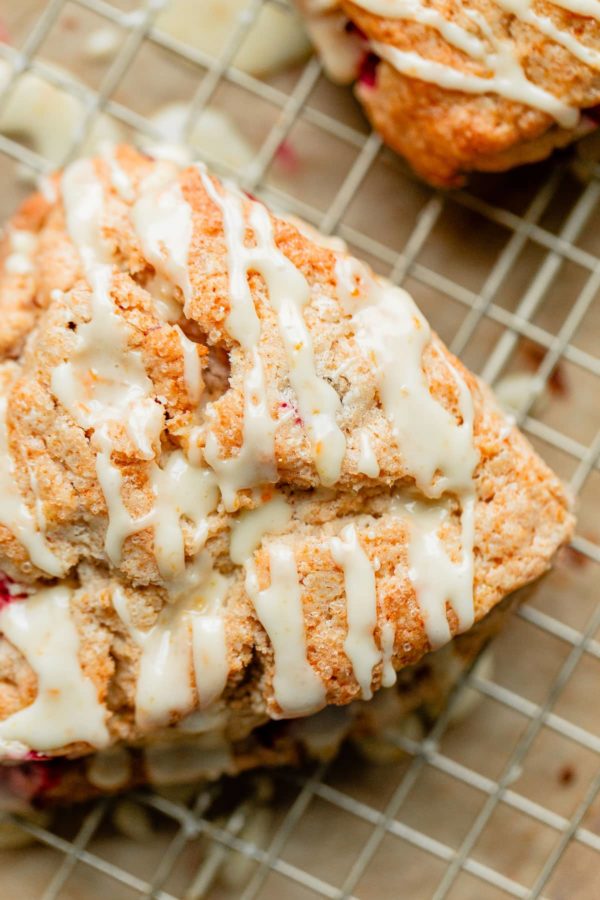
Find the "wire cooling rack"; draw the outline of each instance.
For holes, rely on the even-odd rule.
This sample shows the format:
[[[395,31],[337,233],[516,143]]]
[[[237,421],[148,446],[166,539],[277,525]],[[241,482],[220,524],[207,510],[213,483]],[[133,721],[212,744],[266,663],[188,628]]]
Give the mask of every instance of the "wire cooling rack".
[[[205,51],[160,27],[164,3],[93,0],[4,0],[0,5],[6,29],[0,55],[11,67],[0,97],[0,120],[22,78],[33,73],[81,105],[61,159],[49,158],[26,132],[0,133],[0,182],[6,215],[25,189],[21,182],[77,155],[100,117],[107,117],[127,139],[160,138],[151,114],[161,103],[177,100],[188,104],[187,138],[207,107],[230,114],[252,155],[233,173],[221,158],[207,160],[280,208],[299,214],[326,232],[336,232],[377,269],[407,287],[451,348],[511,400],[523,429],[578,497],[580,531],[529,605],[521,609],[495,644],[495,674],[467,676],[428,736],[422,742],[398,737],[398,751],[377,767],[347,753],[331,765],[200,789],[195,797],[150,791],[99,803],[40,824],[11,817],[35,841],[25,849],[0,852],[0,875],[5,895],[26,898],[231,898],[441,898],[488,900],[504,897],[589,898],[600,895],[600,718],[597,713],[600,660],[598,589],[600,585],[600,236],[598,232],[600,191],[593,142],[543,165],[474,180],[469,190],[442,195],[421,186],[368,128],[349,91],[330,85],[313,56],[288,71],[261,77],[236,65],[250,33],[270,6],[292,16],[285,2],[248,0],[222,45]],[[455,713],[467,694],[480,698],[476,712],[457,725]],[[113,29],[102,53],[85,52],[91,34]],[[187,2],[191,15],[202,16],[204,4]],[[218,810],[221,793],[235,799]],[[126,817],[128,825],[115,835],[115,824]]]

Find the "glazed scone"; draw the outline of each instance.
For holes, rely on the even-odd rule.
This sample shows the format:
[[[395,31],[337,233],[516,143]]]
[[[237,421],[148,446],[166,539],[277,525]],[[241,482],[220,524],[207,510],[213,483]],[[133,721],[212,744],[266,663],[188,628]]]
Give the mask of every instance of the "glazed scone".
[[[229,739],[242,742],[268,719],[294,718],[370,696],[403,669],[484,619],[505,597],[543,574],[574,525],[564,489],[480,383],[444,347],[406,293],[374,276],[363,264],[209,175],[200,164],[182,169],[123,146],[97,159],[77,161],[23,207],[5,231],[0,286],[3,361],[0,365],[0,569],[5,572],[0,621],[0,744],[5,760],[84,755],[121,743],[143,743],[199,710],[222,710]]]
[[[499,171],[543,158],[597,127],[597,106],[600,102],[600,5],[594,0],[572,3],[567,0],[439,0],[297,0],[328,72],[337,82],[356,82],[356,94],[382,138],[407,159],[416,172],[433,185],[444,187],[459,186],[470,171]]]

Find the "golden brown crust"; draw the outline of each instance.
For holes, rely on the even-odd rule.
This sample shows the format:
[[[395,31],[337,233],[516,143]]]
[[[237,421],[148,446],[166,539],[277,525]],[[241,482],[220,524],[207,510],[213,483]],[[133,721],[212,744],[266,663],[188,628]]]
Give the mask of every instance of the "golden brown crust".
[[[377,400],[376,378],[337,296],[336,253],[312,242],[289,222],[272,218],[277,247],[304,275],[312,290],[304,315],[313,340],[317,372],[330,380],[342,400],[340,423],[348,442],[339,482],[333,490],[320,488],[306,427],[295,410],[281,339],[261,276],[253,274],[248,281],[262,325],[261,348],[271,412],[277,423],[275,442],[278,483],[292,510],[291,522],[276,539],[292,546],[300,578],[309,661],[321,676],[329,704],[347,704],[361,694],[343,645],[348,625],[342,575],[325,540],[353,521],[363,548],[377,570],[378,642],[382,623],[391,622],[395,629],[394,667],[413,665],[429,650],[423,616],[408,576],[406,524],[391,511],[397,491],[414,487],[414,481]],[[45,209],[39,239],[40,252],[31,275],[29,320],[0,362],[0,389],[8,399],[8,435],[19,489],[26,503],[33,509],[32,472],[51,550],[64,562],[75,587],[71,608],[81,640],[80,662],[107,708],[109,731],[113,740],[137,740],[143,735],[133,716],[139,650],[116,613],[111,598],[117,584],[125,591],[136,628],[151,628],[166,602],[165,584],[157,569],[151,528],[128,537],[120,565],[111,564],[104,547],[108,518],[90,437],[53,395],[50,376],[56,365],[71,358],[76,330],[89,318],[90,294],[75,247],[67,235],[62,204]],[[434,338],[421,361],[431,392],[454,416],[459,416],[458,388],[449,366],[457,368],[472,395],[475,413],[474,440],[479,456],[475,479],[475,618],[480,621],[508,594],[544,574],[558,547],[570,537],[573,521],[562,485],[498,410],[488,390]],[[160,316],[149,288],[154,270],[145,260],[130,220],[128,206],[110,182],[106,163],[95,162],[107,198],[103,226],[116,262],[111,293],[117,313],[128,325],[128,348],[139,352],[164,416],[160,440],[162,450],[188,449],[193,426],[203,445],[206,426],[203,409],[190,401],[185,383],[182,348],[174,326]],[[189,254],[192,296],[179,325],[196,339],[204,376],[204,390],[216,413],[211,422],[223,452],[233,456],[240,445],[244,375],[249,355],[233,342],[223,327],[230,305],[222,214],[207,194],[197,170],[190,167],[178,177],[185,198],[192,208],[194,229]],[[207,550],[216,569],[231,576],[225,610],[229,674],[224,702],[236,722],[244,710],[259,720],[281,713],[273,695],[273,653],[244,586],[244,570],[229,560],[228,545],[232,515],[221,506],[208,516]],[[112,423],[113,463],[122,474],[124,502],[135,517],[145,514],[153,501],[147,463],[131,440],[124,423]],[[31,702],[35,677],[26,661],[3,638],[0,644],[0,719]],[[6,527],[0,525],[0,570],[38,586],[45,575],[33,567],[24,548]],[[375,478],[357,472],[358,428],[367,429],[382,472]],[[135,186],[151,171],[155,163],[128,148],[120,148],[117,159]],[[268,536],[253,556],[260,588],[269,585]],[[443,537],[451,553],[461,545],[457,505]],[[250,490],[237,497],[240,509],[258,503]],[[214,359],[228,360],[231,375],[215,373]],[[76,755],[91,749],[79,743],[56,751]],[[448,618],[453,635],[459,623],[449,606]],[[0,295],[9,276],[0,269]],[[380,665],[374,672],[374,688],[381,683]],[[186,532],[188,558],[192,555],[191,536]],[[23,347],[16,361],[11,360],[17,346]]]

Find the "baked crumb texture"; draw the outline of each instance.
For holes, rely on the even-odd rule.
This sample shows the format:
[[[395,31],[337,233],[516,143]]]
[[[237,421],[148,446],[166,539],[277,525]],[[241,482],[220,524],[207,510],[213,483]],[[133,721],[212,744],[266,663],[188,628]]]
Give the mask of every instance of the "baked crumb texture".
[[[77,161],[22,206],[3,232],[0,283],[0,663],[0,749],[5,763],[80,757],[126,744],[138,747],[187,733],[218,734],[242,749],[269,720],[292,719],[359,700],[395,683],[396,675],[463,632],[463,643],[503,598],[542,575],[574,526],[562,485],[497,407],[489,391],[446,350],[406,293],[379,279],[340,247],[280,217],[197,166],[182,169],[121,146],[96,159]]]
[[[600,5],[594,0],[574,4],[564,0],[403,0],[297,0],[307,19],[308,29],[328,71],[336,81],[355,83],[356,94],[372,123],[384,140],[404,157],[421,177],[439,187],[456,187],[463,183],[465,174],[474,171],[499,171],[541,159],[597,127],[597,106],[600,102]]]

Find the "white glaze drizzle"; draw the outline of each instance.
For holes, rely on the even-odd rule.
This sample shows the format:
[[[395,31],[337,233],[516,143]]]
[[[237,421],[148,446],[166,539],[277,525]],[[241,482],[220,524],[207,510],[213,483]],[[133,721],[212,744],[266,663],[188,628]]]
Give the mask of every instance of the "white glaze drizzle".
[[[260,325],[248,283],[248,273],[254,271],[261,275],[266,283],[269,303],[277,315],[279,330],[287,356],[290,382],[297,398],[300,412],[310,436],[316,468],[323,484],[333,484],[338,480],[345,451],[345,439],[336,419],[341,410],[341,401],[332,386],[316,372],[312,339],[304,318],[303,310],[310,300],[310,288],[302,273],[276,246],[270,216],[262,204],[252,201],[247,223],[243,211],[244,199],[232,185],[224,185],[222,194],[216,190],[203,168],[198,167],[206,191],[222,211],[229,258],[231,309],[227,322],[228,331],[247,350],[255,348],[260,335]],[[244,238],[247,226],[253,231],[257,244],[253,247],[246,246]]]
[[[277,534],[286,528],[292,516],[292,508],[282,494],[276,493],[271,499],[254,509],[242,511],[231,525],[230,549],[229,554],[233,563],[243,565],[246,560],[250,559],[255,550],[259,547],[263,537],[267,534]]]
[[[275,423],[271,417],[265,383],[264,367],[258,347],[261,330],[260,321],[255,309],[247,278],[250,264],[249,250],[244,241],[246,227],[243,214],[242,198],[235,189],[218,191],[202,165],[197,166],[206,193],[221,211],[227,251],[230,309],[225,323],[228,332],[250,356],[251,364],[244,379],[244,418],[242,446],[236,456],[227,458],[221,457],[217,438],[212,430],[207,433],[204,456],[216,473],[226,509],[231,510],[235,507],[235,496],[238,490],[257,484],[276,481],[276,469],[274,459],[274,441]]]
[[[413,501],[404,506],[410,529],[409,558],[409,577],[415,589],[429,642],[433,650],[437,649],[452,639],[446,612],[446,602],[450,604],[457,616],[459,633],[468,630],[474,622],[473,587],[473,542],[475,497],[463,497],[461,516],[461,549],[459,561],[452,561],[438,533],[449,517],[448,507],[439,504],[433,506]]]
[[[380,633],[381,633],[382,661],[382,674],[381,685],[386,688],[391,687],[396,683],[397,675],[392,663],[394,649],[395,633],[395,627],[393,623],[389,621],[385,621],[381,626]]]
[[[371,683],[374,669],[382,660],[382,654],[375,641],[374,634],[377,623],[377,603],[375,573],[371,562],[359,540],[354,525],[348,525],[342,531],[340,537],[331,538],[330,548],[333,559],[343,569],[347,607],[347,634],[344,644],[344,649],[352,665],[355,677],[361,689],[362,699],[367,700],[372,697]]]
[[[184,314],[190,315],[189,305],[192,297],[192,288],[188,264],[189,250],[193,234],[192,209],[185,199],[180,186],[177,182],[171,166],[165,164],[158,166],[142,185],[139,197],[132,208],[131,217],[145,257],[159,274],[180,288],[184,302]]]
[[[135,192],[132,180],[117,160],[115,144],[105,143],[100,147],[102,157],[107,166],[111,183],[120,198],[129,203],[135,199]]]
[[[398,18],[416,21],[436,28],[448,42],[475,58],[480,58],[478,45],[472,45],[469,40],[465,41],[463,29],[446,19],[434,9],[422,6],[418,0],[356,0],[357,5],[375,14],[391,18]],[[520,20],[535,27],[538,31],[568,49],[574,56],[590,66],[597,68],[600,64],[600,53],[592,47],[586,46],[572,33],[557,26],[549,17],[535,12],[532,8],[533,0],[494,0],[497,6],[514,15]],[[600,20],[600,3],[596,0],[552,0],[552,4],[561,9]],[[465,42],[465,46],[461,46],[461,42]]]
[[[340,257],[335,268],[342,302],[351,315],[358,345],[371,360],[376,374],[381,403],[410,474],[414,476],[418,488],[426,497],[439,500],[448,492],[456,494],[461,504],[461,557],[458,563],[450,559],[437,532],[447,515],[447,504],[428,505],[406,502],[401,509],[410,529],[409,576],[414,587],[431,645],[437,647],[451,638],[446,616],[446,601],[450,602],[458,617],[460,632],[469,628],[474,618],[473,589],[473,558],[475,491],[473,476],[478,457],[473,441],[474,408],[470,392],[458,370],[438,352],[440,361],[448,369],[457,390],[461,423],[431,395],[422,364],[423,353],[431,344],[432,335],[428,324],[407,293],[373,276],[366,267]]]
[[[185,568],[185,546],[181,518],[188,519],[188,542],[192,542],[189,550],[194,555],[202,548],[208,534],[207,516],[217,505],[218,494],[213,473],[209,470],[191,466],[181,450],[170,453],[163,468],[155,465],[151,466],[151,479],[155,500],[149,519],[155,530],[155,554],[159,570],[165,579],[171,580],[182,574]]]
[[[0,739],[17,742],[23,746],[41,751],[53,750],[73,742],[85,741],[96,747],[105,747],[109,739],[105,723],[105,709],[99,701],[95,685],[82,671],[79,660],[79,636],[70,614],[71,590],[64,586],[40,591],[25,600],[11,602],[0,611],[0,631],[25,657],[37,676],[38,681],[36,697],[33,703],[0,722]]]
[[[131,622],[125,596],[118,587],[113,594],[113,604],[134,643],[140,647],[141,652],[136,684],[135,717],[140,728],[145,729],[168,724],[172,715],[189,712],[194,707],[194,697],[190,651],[189,623],[174,606],[168,605],[161,615],[162,621],[147,632],[136,629]]]
[[[43,532],[45,525],[38,515],[34,515],[19,492],[14,463],[10,451],[7,421],[7,396],[0,396],[0,523],[10,530],[18,541],[25,547],[33,564],[43,571],[53,576],[64,576],[66,567],[50,548]]]
[[[600,69],[600,52],[592,47],[585,45],[571,32],[561,28],[549,17],[535,12],[532,8],[533,0],[494,0],[505,11],[514,15],[523,22],[532,26],[547,37],[566,48],[573,56],[593,68]],[[572,9],[570,4],[566,4],[560,0],[552,0],[554,5],[566,10]],[[600,4],[594,1],[593,6],[597,9],[593,17],[600,20]]]
[[[198,344],[188,338],[180,328],[176,326],[177,331],[181,346],[183,357],[184,375],[184,379],[188,396],[190,403],[197,405],[201,397],[203,384],[201,363],[198,351]]]
[[[253,266],[263,277],[267,285],[270,304],[277,313],[279,329],[286,351],[290,372],[290,382],[297,397],[299,410],[310,434],[317,471],[323,484],[332,485],[339,479],[346,446],[345,436],[335,420],[341,411],[341,401],[334,388],[316,372],[312,339],[303,315],[303,308],[310,302],[310,288],[302,273],[276,246],[270,217],[265,207],[253,202],[250,214],[250,223],[256,236],[257,252]]]
[[[224,690],[229,672],[225,624],[222,614],[214,611],[200,614],[192,615],[191,620],[194,675],[200,700],[200,708],[207,708],[220,697]],[[224,578],[219,588],[224,594],[225,588]]]
[[[155,625],[146,632],[133,627],[125,594],[118,587],[113,593],[113,605],[133,641],[138,645],[141,651],[136,688],[136,721],[142,730],[168,724],[174,715],[186,714],[197,706],[205,709],[223,692],[228,674],[227,650],[222,612],[222,605],[229,583],[228,579],[211,570],[208,558],[203,558],[197,570],[200,582],[162,610]]]
[[[360,301],[356,297],[346,307],[351,313],[358,346],[371,359],[376,373],[382,406],[409,471],[413,475],[420,490],[429,497],[439,497],[446,491],[462,492],[472,490],[472,478],[477,456],[473,443],[473,411],[470,393],[459,372],[446,362],[458,390],[460,411],[463,421],[459,424],[453,415],[432,396],[422,366],[423,351],[431,342],[431,329],[411,298],[405,291],[372,276],[365,266],[361,270],[365,292]],[[338,263],[338,278],[346,277]]]
[[[146,373],[140,354],[127,347],[129,325],[117,315],[111,296],[112,269],[102,239],[103,188],[90,161],[80,161],[69,167],[62,176],[62,188],[68,230],[79,252],[86,277],[92,289],[90,320],[78,327],[76,347],[70,360],[53,369],[51,381],[53,392],[81,427],[93,429],[92,444],[96,450],[96,472],[106,501],[109,518],[105,541],[106,554],[115,566],[121,563],[123,543],[127,537],[147,528],[154,528],[154,551],[160,575],[167,580],[177,578],[186,566],[182,516],[192,522],[192,551],[197,553],[206,535],[205,516],[215,507],[217,500],[213,476],[209,471],[191,467],[180,450],[172,452],[160,467],[154,460],[160,448],[159,438],[164,422],[164,411],[152,395],[152,383]],[[135,519],[125,505],[122,494],[123,479],[120,469],[112,463],[115,430],[125,428],[140,459],[148,461],[148,474],[154,500],[151,510]]]
[[[256,571],[252,560],[246,563],[246,589],[259,619],[271,642],[274,655],[274,670],[273,683],[274,697],[286,717],[305,715],[315,711],[325,705],[326,695],[323,683],[308,661],[301,589],[293,549],[282,543],[274,543],[269,546],[270,574],[270,586],[260,591]]]
[[[162,427],[162,410],[149,395],[151,385],[139,353],[127,349],[128,326],[117,314],[111,296],[112,270],[102,238],[103,189],[91,162],[83,160],[73,164],[64,172],[61,185],[68,231],[79,252],[85,275],[92,290],[89,321],[78,326],[75,348],[70,361],[61,364],[53,370],[51,380],[53,393],[82,427],[94,430],[93,441],[97,450],[97,471],[110,513],[114,509],[113,529],[120,532],[124,527],[117,527],[116,519],[123,519],[125,510],[120,495],[121,473],[112,465],[113,429],[123,422],[138,453],[145,459],[153,458],[153,448]],[[113,560],[119,557],[120,548],[107,551]]]
[[[219,443],[213,431],[209,430],[206,436],[204,455],[205,459],[215,472],[225,507],[229,512],[235,509],[237,491],[257,484],[276,481],[276,471],[274,461],[274,436],[275,424],[270,415],[262,361],[258,349],[254,347],[251,352],[251,365],[244,380],[244,412],[242,445],[236,456],[223,458],[220,454]],[[211,418],[211,410],[207,407],[207,417]]]
[[[551,116],[564,128],[574,128],[580,119],[578,110],[566,104],[548,92],[538,87],[524,77],[523,71],[513,55],[512,48],[508,42],[496,40],[496,52],[494,56],[494,76],[486,77],[460,71],[444,64],[424,58],[412,51],[405,51],[376,42],[372,42],[373,50],[400,72],[413,78],[436,84],[444,88],[466,93],[479,94],[495,93],[506,98],[540,110]],[[486,62],[491,61],[491,56],[487,56]]]
[[[554,4],[566,10],[582,16],[587,16],[600,21],[600,2],[597,0],[551,0]]]
[[[413,51],[407,51],[375,41],[371,43],[372,49],[401,73],[454,90],[476,94],[495,93],[506,98],[546,112],[565,128],[576,127],[579,116],[578,110],[537,85],[528,78],[517,56],[512,42],[496,36],[485,18],[476,10],[463,10],[483,37],[449,20],[439,11],[416,0],[358,0],[358,5],[378,15],[416,22],[436,29],[447,43],[483,65],[490,73],[489,77],[461,71],[451,66],[428,59]],[[499,0],[499,5],[525,22],[534,26],[543,34],[561,44],[580,59],[590,65],[597,66],[600,60],[600,54],[577,40],[575,36],[558,28],[549,18],[537,14],[531,10],[531,0]],[[597,1],[592,0],[597,15]]]

